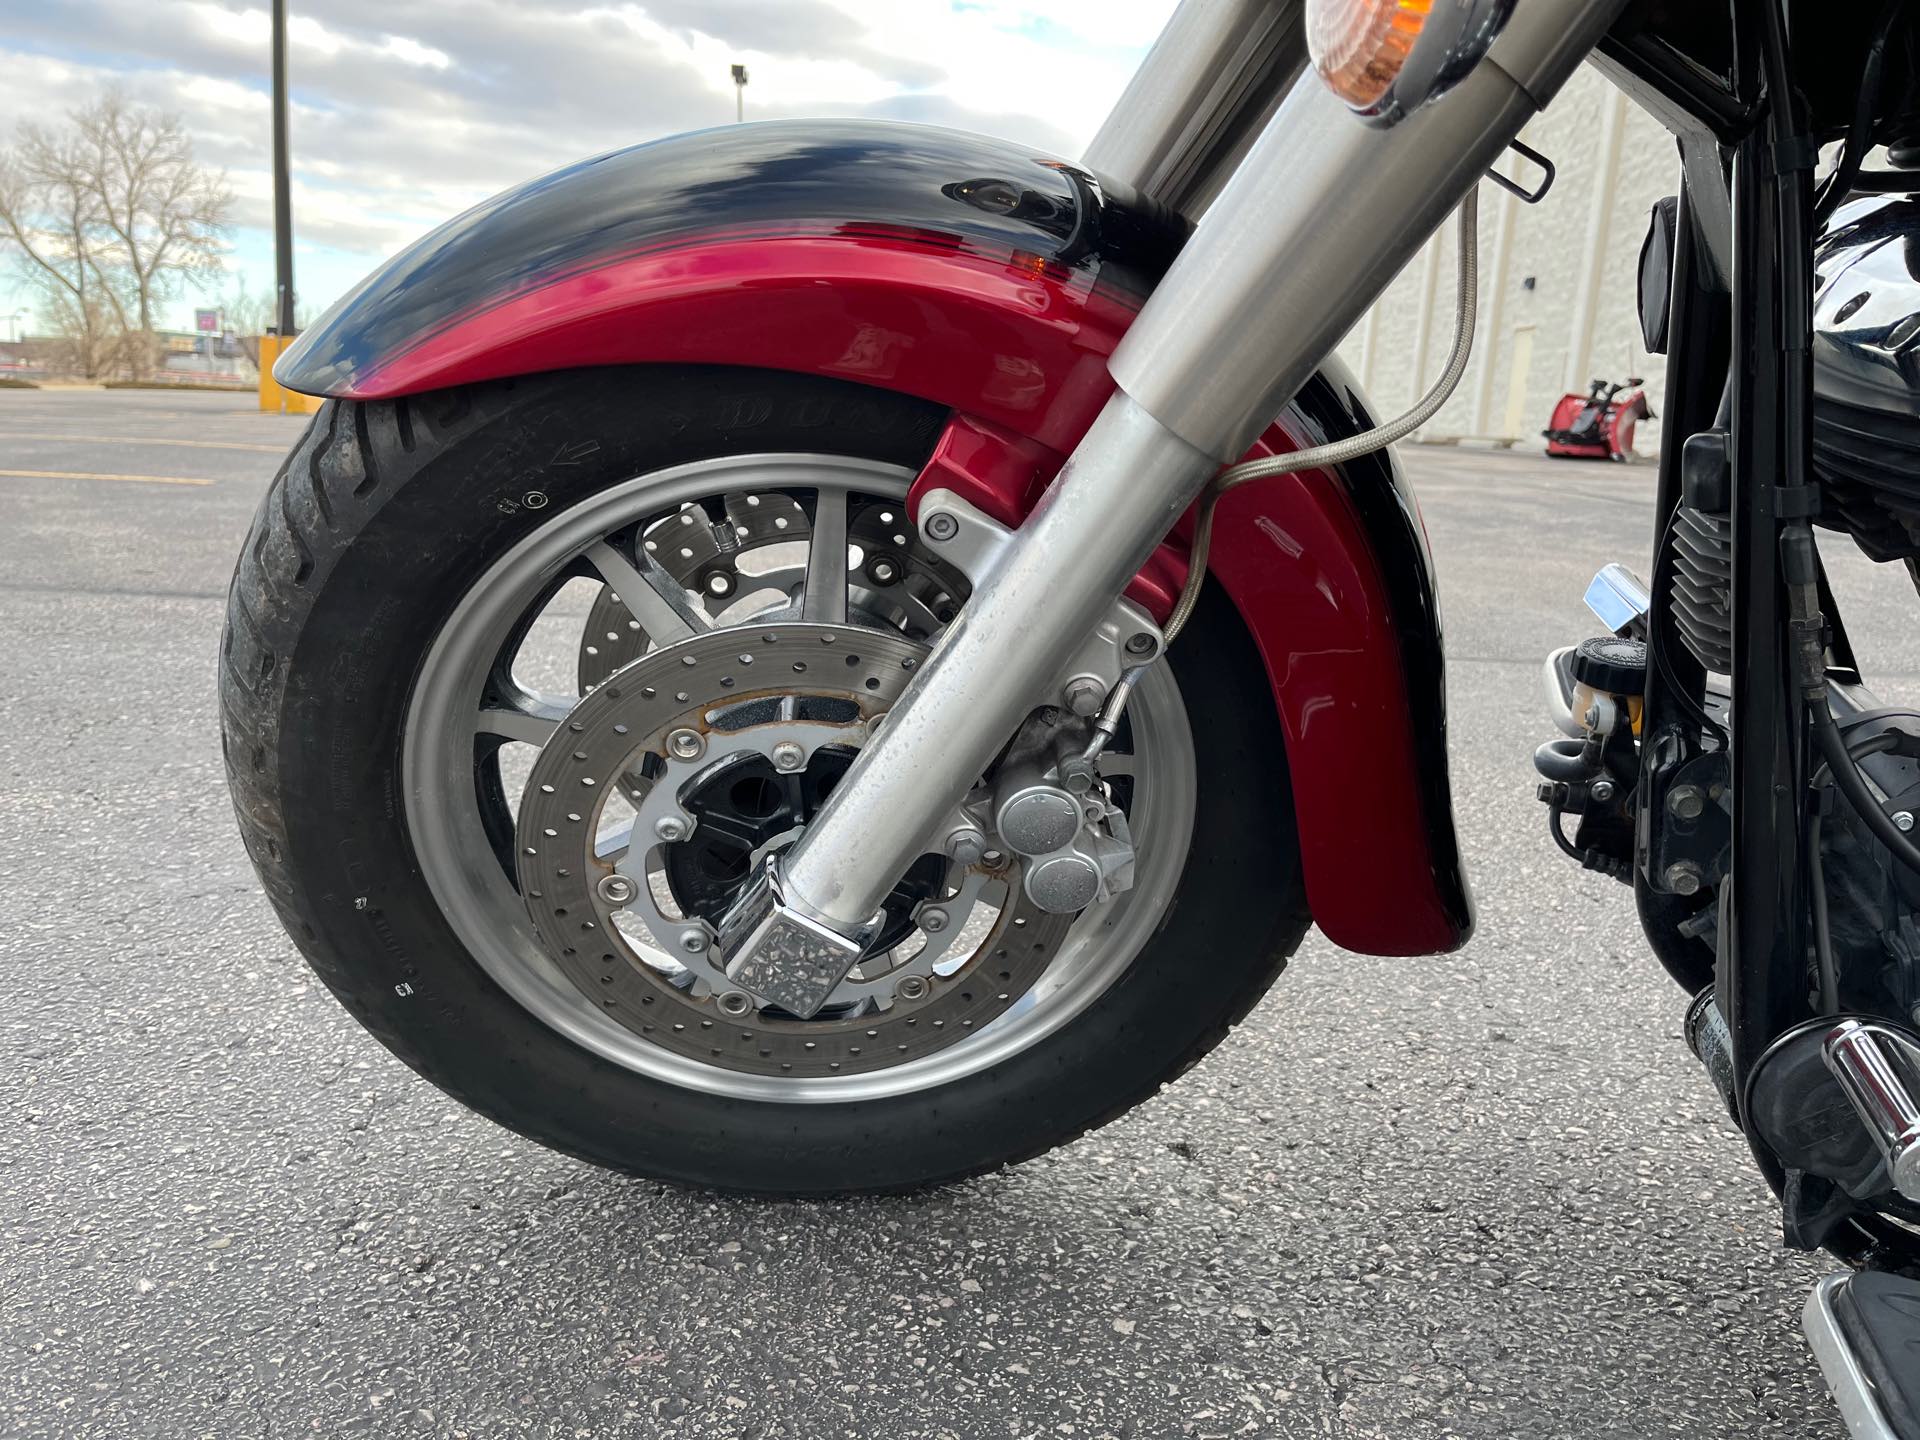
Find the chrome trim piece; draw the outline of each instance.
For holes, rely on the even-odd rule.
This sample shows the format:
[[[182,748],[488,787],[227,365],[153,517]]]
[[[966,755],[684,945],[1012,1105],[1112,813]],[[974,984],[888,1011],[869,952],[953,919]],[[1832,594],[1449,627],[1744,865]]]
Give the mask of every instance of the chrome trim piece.
[[[1584,595],[1584,602],[1592,613],[1616,635],[1625,635],[1644,626],[1650,609],[1650,594],[1644,582],[1622,564],[1614,562],[1603,567],[1594,577]]]
[[[1822,1057],[1872,1138],[1888,1167],[1893,1188],[1907,1200],[1920,1202],[1920,1101],[1904,1076],[1920,1074],[1920,1049],[1889,1027],[1848,1018],[1831,1028],[1822,1044]]]
[[[781,879],[779,855],[770,854],[720,922],[719,939],[729,980],[762,1002],[777,1006],[804,1020],[816,1014],[859,960],[867,945],[880,933],[881,917],[875,915],[858,934],[846,935],[814,918],[788,900]]]
[[[1802,1330],[1853,1440],[1901,1440],[1888,1422],[1880,1406],[1873,1383],[1856,1358],[1838,1320],[1832,1300],[1854,1276],[1850,1271],[1827,1276],[1814,1287],[1802,1311]]]

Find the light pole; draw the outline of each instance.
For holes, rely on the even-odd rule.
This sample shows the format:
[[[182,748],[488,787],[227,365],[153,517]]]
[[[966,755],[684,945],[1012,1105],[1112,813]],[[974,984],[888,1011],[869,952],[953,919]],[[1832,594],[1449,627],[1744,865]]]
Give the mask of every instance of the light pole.
[[[272,0],[272,130],[274,211],[276,262],[275,325],[282,338],[295,334],[295,318],[288,135],[287,50],[287,23],[286,0]]]
[[[744,120],[744,91],[749,79],[747,69],[743,64],[736,63],[731,66],[732,78],[736,87],[736,123]]]

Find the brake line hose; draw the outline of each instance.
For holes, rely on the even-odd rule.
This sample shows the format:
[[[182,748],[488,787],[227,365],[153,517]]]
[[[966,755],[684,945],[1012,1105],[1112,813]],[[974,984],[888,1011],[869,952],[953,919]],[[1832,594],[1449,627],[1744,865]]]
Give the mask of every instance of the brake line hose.
[[[1353,436],[1317,447],[1241,462],[1219,472],[1200,500],[1191,546],[1187,578],[1162,634],[1170,645],[1191,618],[1206,576],[1215,509],[1223,493],[1254,480],[1339,465],[1379,450],[1413,433],[1434,416],[1452,395],[1464,375],[1474,340],[1478,298],[1477,186],[1463,200],[1458,210],[1459,224],[1456,327],[1452,349],[1443,373],[1423,399],[1401,417]]]

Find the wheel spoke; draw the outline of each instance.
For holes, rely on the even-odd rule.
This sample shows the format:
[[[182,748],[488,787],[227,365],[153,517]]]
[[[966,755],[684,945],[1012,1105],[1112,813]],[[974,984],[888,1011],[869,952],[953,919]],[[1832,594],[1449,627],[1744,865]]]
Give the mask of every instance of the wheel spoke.
[[[838,624],[847,622],[848,496],[846,489],[822,487],[816,493],[801,610],[804,621]]]
[[[509,702],[485,707],[477,714],[476,729],[479,733],[494,735],[506,740],[544,746],[575,703],[571,698],[520,691]]]
[[[637,565],[604,539],[587,548],[584,557],[656,644],[662,646],[683,640],[710,628],[708,620],[692,605],[685,591],[675,580],[644,559]]]

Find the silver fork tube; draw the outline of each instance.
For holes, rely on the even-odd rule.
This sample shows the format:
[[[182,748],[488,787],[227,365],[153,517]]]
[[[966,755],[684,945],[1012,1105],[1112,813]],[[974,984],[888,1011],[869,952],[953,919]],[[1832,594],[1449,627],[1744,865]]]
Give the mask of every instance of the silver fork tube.
[[[1311,78],[1298,79],[1109,362],[1120,388],[1010,546],[784,861],[786,891],[816,916],[854,932],[925,848],[929,833],[980,777],[1065,660],[1221,463],[1240,454],[1539,106],[1549,99],[1623,6],[1625,0],[1529,0],[1485,62],[1454,92],[1391,130],[1368,129]]]
[[[1122,388],[1164,425],[1224,462],[1238,458],[1319,364],[1601,36],[1622,5],[1615,0],[1530,0],[1483,63],[1453,92],[1389,130],[1368,129],[1311,77],[1294,86],[1114,353],[1108,367]]]
[[[1082,164],[1105,181],[1123,183],[1193,219],[1198,217],[1243,158],[1307,62],[1302,0],[1185,0],[1172,17],[1083,155]]]
[[[1217,466],[1210,457],[1179,440],[1121,393],[1113,396],[1019,532],[1020,542],[973,592],[988,604],[967,603],[880,730],[864,746],[802,838],[785,857],[785,888],[823,918],[851,928],[868,919],[907,867],[923,852],[931,828],[959,802]],[[823,823],[833,823],[826,844],[810,843]],[[883,763],[862,763],[884,745]]]

